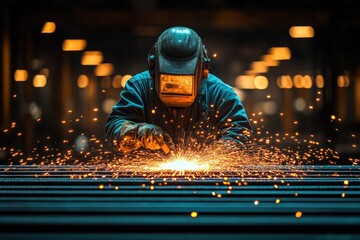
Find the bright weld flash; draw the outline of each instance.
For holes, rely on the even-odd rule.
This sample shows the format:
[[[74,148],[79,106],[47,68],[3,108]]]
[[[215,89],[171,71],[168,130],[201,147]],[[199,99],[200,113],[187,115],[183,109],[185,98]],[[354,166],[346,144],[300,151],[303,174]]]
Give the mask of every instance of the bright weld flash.
[[[166,162],[160,165],[160,169],[164,170],[181,171],[187,171],[185,170],[194,171],[198,171],[205,170],[207,169],[207,165],[201,165],[195,162],[184,157],[174,157],[176,158],[172,158],[171,161]]]

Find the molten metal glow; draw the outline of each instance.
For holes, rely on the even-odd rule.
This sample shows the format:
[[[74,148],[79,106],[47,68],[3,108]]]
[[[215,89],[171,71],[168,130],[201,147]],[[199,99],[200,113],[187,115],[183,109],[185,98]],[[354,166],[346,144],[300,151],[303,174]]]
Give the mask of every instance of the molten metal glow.
[[[200,171],[205,170],[208,168],[206,164],[199,164],[194,160],[187,159],[186,157],[177,157],[170,159],[170,161],[163,163],[159,166],[159,170],[163,170],[180,171]]]

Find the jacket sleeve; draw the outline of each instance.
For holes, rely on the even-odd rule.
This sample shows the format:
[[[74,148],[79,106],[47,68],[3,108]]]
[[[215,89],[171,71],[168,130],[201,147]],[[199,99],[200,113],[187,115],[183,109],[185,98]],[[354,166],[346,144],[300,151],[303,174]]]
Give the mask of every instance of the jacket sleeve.
[[[138,123],[144,122],[145,111],[144,100],[142,96],[141,86],[135,81],[129,80],[126,84],[125,89],[121,92],[120,96],[120,100],[113,106],[112,111],[108,116],[106,125],[105,129],[105,133],[106,141],[109,146],[114,149],[123,151],[136,149],[140,147],[139,142],[136,140],[135,135],[138,127]],[[126,144],[121,144],[124,138],[127,138]]]
[[[252,127],[247,116],[245,109],[240,99],[233,89],[230,87],[228,90],[219,95],[222,97],[218,99],[218,107],[216,113],[217,122],[216,123],[217,134],[220,140],[232,140],[238,143],[245,144],[248,140],[249,137],[252,132]]]

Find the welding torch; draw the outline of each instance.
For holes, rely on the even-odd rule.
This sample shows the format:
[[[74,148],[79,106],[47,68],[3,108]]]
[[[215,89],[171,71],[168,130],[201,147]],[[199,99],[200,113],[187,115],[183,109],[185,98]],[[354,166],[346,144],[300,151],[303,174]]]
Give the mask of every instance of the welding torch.
[[[171,151],[169,146],[165,143],[164,142],[161,146],[161,148],[164,152],[166,154],[170,153],[170,151]]]
[[[172,143],[168,143],[168,145],[165,141],[161,141],[157,140],[158,143],[161,148],[166,155],[168,155],[170,152],[173,156],[174,154],[174,144]]]

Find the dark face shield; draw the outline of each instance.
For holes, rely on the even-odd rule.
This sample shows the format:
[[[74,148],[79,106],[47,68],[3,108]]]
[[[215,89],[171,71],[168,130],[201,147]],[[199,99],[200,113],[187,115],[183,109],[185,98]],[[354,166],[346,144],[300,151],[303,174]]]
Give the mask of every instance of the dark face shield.
[[[192,104],[196,96],[195,87],[195,79],[194,75],[178,75],[160,74],[159,81],[159,96],[161,100],[167,105],[173,107],[184,107],[188,106]]]

